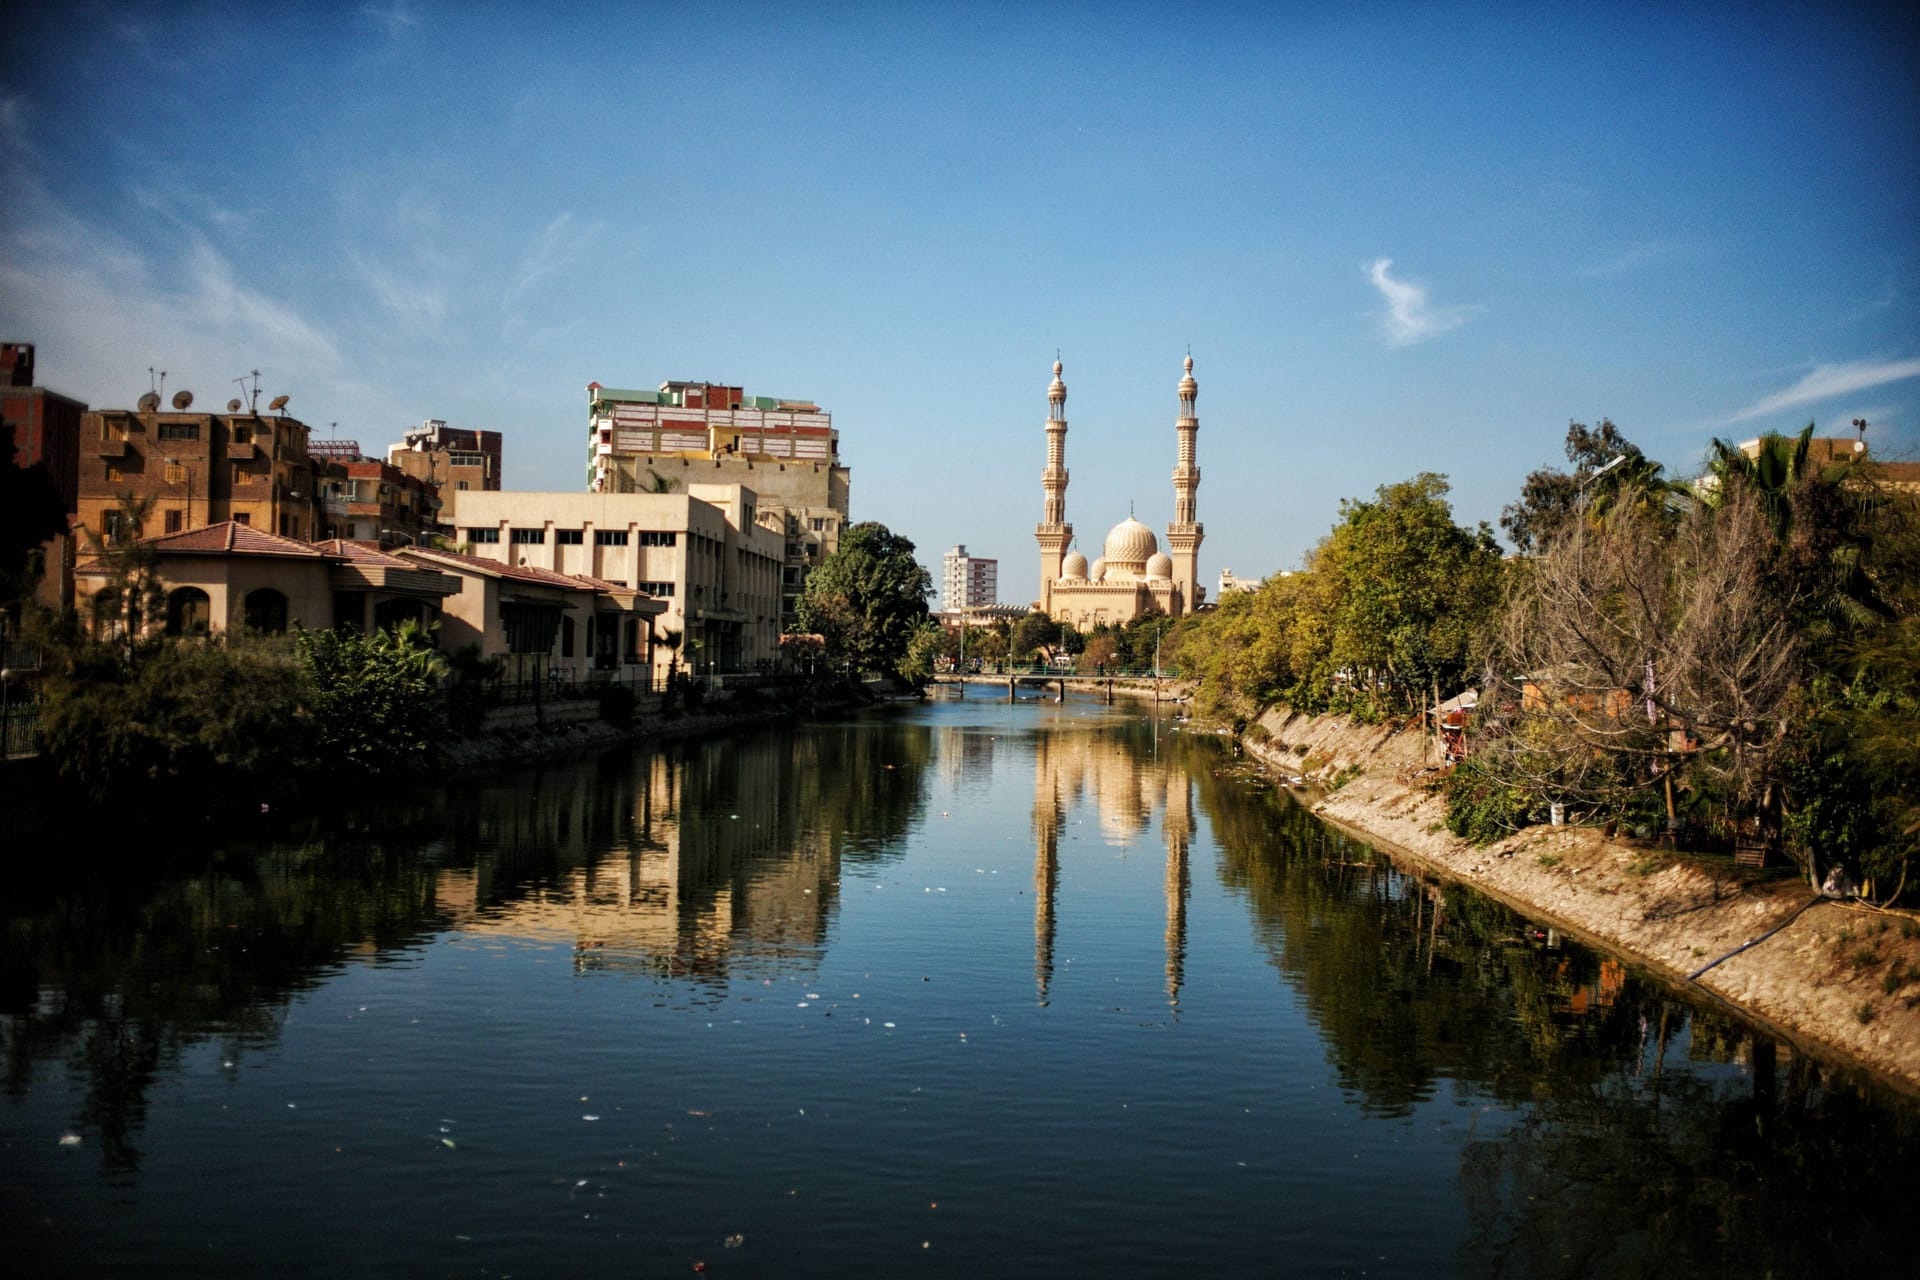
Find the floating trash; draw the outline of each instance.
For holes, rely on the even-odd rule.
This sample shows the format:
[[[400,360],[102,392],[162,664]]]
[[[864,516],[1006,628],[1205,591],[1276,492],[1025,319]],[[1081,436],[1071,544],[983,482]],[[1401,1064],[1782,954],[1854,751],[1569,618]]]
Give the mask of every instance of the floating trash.
[[[744,1234],[740,1233],[734,1233],[727,1236],[724,1241],[724,1247],[728,1249],[735,1249],[739,1248],[744,1244],[745,1240]]]
[[[64,1146],[80,1146],[83,1140],[79,1134],[69,1133],[62,1136],[59,1140],[59,1145]]]
[[[450,1138],[442,1137],[439,1141],[445,1147],[449,1149],[456,1149],[456,1141]]]
[[[601,1117],[596,1114],[586,1114],[582,1116],[583,1121],[592,1122],[598,1121]]]

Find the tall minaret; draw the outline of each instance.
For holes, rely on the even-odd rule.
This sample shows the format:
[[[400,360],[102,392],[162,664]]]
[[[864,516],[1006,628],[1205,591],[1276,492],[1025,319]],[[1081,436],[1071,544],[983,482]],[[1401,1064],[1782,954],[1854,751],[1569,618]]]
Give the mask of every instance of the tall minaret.
[[[1035,530],[1040,552],[1040,602],[1042,611],[1051,613],[1051,593],[1054,583],[1060,578],[1064,556],[1074,533],[1065,516],[1065,496],[1069,478],[1065,462],[1065,440],[1068,428],[1065,412],[1067,391],[1061,376],[1064,366],[1057,358],[1053,366],[1053,380],[1048,390],[1049,410],[1047,426],[1047,464],[1043,476],[1045,499],[1043,519]]]
[[[1204,527],[1196,519],[1196,492],[1202,476],[1196,462],[1196,439],[1199,426],[1196,409],[1197,385],[1192,373],[1193,361],[1189,354],[1185,361],[1185,373],[1179,384],[1180,415],[1177,421],[1178,451],[1177,464],[1172,476],[1175,494],[1175,513],[1167,532],[1168,551],[1173,562],[1173,579],[1180,592],[1180,613],[1192,613],[1201,601],[1203,593],[1197,582],[1197,551],[1204,537]]]

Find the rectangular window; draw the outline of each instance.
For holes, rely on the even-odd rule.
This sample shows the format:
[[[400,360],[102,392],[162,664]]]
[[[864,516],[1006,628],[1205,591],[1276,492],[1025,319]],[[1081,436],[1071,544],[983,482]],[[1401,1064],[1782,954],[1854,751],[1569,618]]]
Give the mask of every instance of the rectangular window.
[[[108,482],[113,483],[121,482],[124,478],[124,471],[118,463],[107,463],[106,468],[106,478]]]
[[[168,509],[165,513],[165,532],[169,534],[177,533],[182,530],[184,522],[184,513],[178,509]]]
[[[628,530],[595,530],[595,545],[600,547],[615,546],[623,547],[628,545],[629,541]]]
[[[252,444],[253,431],[251,426],[235,424],[230,429],[230,437],[233,444]]]
[[[638,545],[650,547],[671,547],[676,545],[678,535],[673,531],[641,531]]]
[[[811,529],[816,532],[824,531],[825,523],[824,519],[816,517],[811,520]]]
[[[457,491],[465,491],[469,489],[469,483],[463,480],[457,482]]]
[[[669,581],[641,581],[636,584],[636,590],[657,598],[670,598],[675,595],[674,584]]]
[[[500,530],[496,527],[489,527],[485,528],[475,527],[467,529],[467,540],[474,544],[497,544],[500,540]]]
[[[583,545],[583,529],[555,529],[555,545],[570,546]]]
[[[168,463],[165,468],[164,475],[166,483],[175,485],[184,483],[188,474],[184,465],[176,463]]]
[[[231,484],[236,485],[242,485],[250,482],[251,478],[243,464],[232,464],[231,473]]]
[[[158,424],[157,439],[164,441],[197,441],[200,437],[198,422],[162,422]]]
[[[546,532],[544,528],[516,528],[510,530],[510,540],[512,545],[544,545],[546,540]]]
[[[102,533],[105,542],[110,545],[116,543],[122,535],[125,524],[123,511],[109,510],[102,513]]]
[[[238,525],[249,526],[251,518],[250,513],[246,512],[238,512],[233,514],[233,521]]]

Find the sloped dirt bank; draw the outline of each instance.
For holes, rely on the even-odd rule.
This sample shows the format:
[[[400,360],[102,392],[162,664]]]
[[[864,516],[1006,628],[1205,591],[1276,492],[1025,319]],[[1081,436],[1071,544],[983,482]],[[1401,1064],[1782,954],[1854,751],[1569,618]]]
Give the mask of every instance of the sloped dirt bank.
[[[1427,790],[1422,733],[1354,723],[1341,716],[1309,717],[1274,711],[1249,730],[1242,744],[1249,755],[1283,775],[1304,776],[1332,789],[1306,795],[1315,812],[1389,853],[1485,892],[1534,917],[1724,1002],[1791,1039],[1850,1060],[1920,1095],[1920,920],[1912,913],[1879,912],[1862,904],[1814,899],[1805,879],[1747,877],[1720,860],[1675,857],[1649,845],[1605,837],[1598,828],[1531,827],[1490,846],[1474,847],[1446,832],[1441,798]],[[1792,917],[1778,933],[1690,980],[1688,976]]]

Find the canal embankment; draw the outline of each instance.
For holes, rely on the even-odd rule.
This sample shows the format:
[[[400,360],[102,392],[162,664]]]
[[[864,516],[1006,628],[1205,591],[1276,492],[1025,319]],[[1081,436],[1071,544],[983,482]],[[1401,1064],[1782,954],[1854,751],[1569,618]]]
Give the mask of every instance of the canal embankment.
[[[1671,854],[1654,842],[1609,837],[1599,828],[1577,825],[1529,827],[1486,846],[1472,845],[1447,831],[1430,740],[1419,728],[1361,724],[1339,715],[1309,716],[1271,709],[1240,740],[1247,755],[1287,779],[1302,779],[1302,799],[1320,816],[1402,860],[1501,900],[1542,923],[1617,954],[1680,985],[1724,1003],[1788,1039],[1851,1061],[1920,1094],[1920,925],[1911,912],[1882,911],[1860,901],[1817,900],[1805,877],[1748,873],[1723,860]]]

